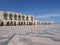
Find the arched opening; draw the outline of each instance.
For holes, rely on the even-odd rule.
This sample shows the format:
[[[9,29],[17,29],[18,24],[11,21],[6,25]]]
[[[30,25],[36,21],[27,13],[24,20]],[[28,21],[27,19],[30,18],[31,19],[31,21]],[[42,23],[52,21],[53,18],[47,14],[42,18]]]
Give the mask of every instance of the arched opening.
[[[46,21],[45,24],[46,25],[47,25]]]
[[[9,19],[12,20],[13,15],[10,13],[9,15]]]
[[[49,22],[48,25],[49,25],[53,24]]]
[[[19,27],[20,26],[20,22],[18,22]]]
[[[24,24],[25,26],[25,21]]]
[[[6,25],[9,26],[9,22],[8,21]]]
[[[1,22],[0,26],[3,26],[4,24],[4,22]]]
[[[8,15],[5,11],[3,15],[3,16],[6,21],[8,16]]]
[[[13,22],[10,22],[10,26],[13,26]]]
[[[16,26],[16,22],[14,22],[14,26]]]
[[[26,18],[27,22],[29,19],[28,15]]]
[[[21,22],[21,25],[23,25],[23,22]]]
[[[22,20],[25,20],[25,16],[22,16]]]
[[[31,21],[30,23],[29,21],[29,25],[32,25]]]
[[[17,20],[17,15],[15,13],[14,18],[14,20]]]
[[[18,18],[18,20],[21,20],[21,15],[19,15]]]

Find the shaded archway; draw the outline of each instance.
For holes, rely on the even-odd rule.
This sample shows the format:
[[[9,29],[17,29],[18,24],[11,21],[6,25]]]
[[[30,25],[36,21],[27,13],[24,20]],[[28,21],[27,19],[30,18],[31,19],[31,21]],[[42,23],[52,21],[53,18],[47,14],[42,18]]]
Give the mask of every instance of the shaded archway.
[[[35,25],[34,22],[29,22],[29,25]]]
[[[13,14],[11,12],[9,15],[9,19],[12,20],[13,18]]]
[[[33,21],[33,17],[31,15],[31,21]]]
[[[4,22],[1,22],[0,26],[3,26],[4,24]]]
[[[44,24],[47,25],[46,21]]]
[[[10,26],[13,26],[13,22],[10,22]]]
[[[19,27],[20,26],[20,22],[18,22]]]
[[[25,20],[25,16],[23,14],[22,19],[23,20]]]
[[[9,22],[8,21],[6,25],[9,26]]]
[[[29,19],[28,15],[26,18],[26,21],[30,20]]]
[[[21,20],[21,15],[19,15],[18,18],[18,20]]]
[[[23,25],[23,22],[21,22],[21,25]]]
[[[5,11],[3,15],[3,16],[6,21],[8,16],[8,15]]]
[[[14,14],[14,20],[17,20],[17,16],[18,15]]]
[[[25,21],[24,24],[25,26]]]
[[[16,22],[14,22],[14,26],[16,26]]]

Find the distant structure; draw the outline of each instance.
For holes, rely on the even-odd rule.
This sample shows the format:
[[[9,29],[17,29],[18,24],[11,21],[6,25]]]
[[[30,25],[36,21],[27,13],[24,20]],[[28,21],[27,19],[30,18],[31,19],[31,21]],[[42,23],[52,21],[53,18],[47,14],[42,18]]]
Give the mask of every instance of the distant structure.
[[[16,26],[29,25],[49,25],[54,23],[52,22],[48,22],[44,21],[40,22],[42,21],[35,21],[34,17],[31,15],[27,15],[19,13],[14,12],[10,12],[0,11],[0,26]]]

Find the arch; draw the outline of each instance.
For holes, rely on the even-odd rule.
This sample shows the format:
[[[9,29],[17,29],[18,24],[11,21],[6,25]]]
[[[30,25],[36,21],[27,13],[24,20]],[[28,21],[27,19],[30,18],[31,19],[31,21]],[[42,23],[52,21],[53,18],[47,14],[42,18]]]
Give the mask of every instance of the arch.
[[[46,21],[44,24],[47,25]]]
[[[11,20],[10,25],[11,26],[13,26],[13,22]]]
[[[3,16],[6,21],[8,16],[8,15],[5,11],[3,15]]]
[[[18,23],[19,27],[21,25],[19,21]]]
[[[25,20],[25,16],[23,14],[22,19],[23,20]]]
[[[29,19],[28,15],[26,18],[27,22]]]
[[[14,20],[17,20],[17,15],[15,13],[14,18]]]
[[[3,26],[4,24],[4,22],[1,22],[0,26]]]
[[[12,20],[13,15],[10,13],[9,15],[9,19]]]
[[[16,22],[14,22],[14,26],[16,26]]]
[[[21,20],[21,15],[19,15],[18,18],[18,20]]]
[[[21,25],[23,25],[23,22],[21,22]]]
[[[6,25],[9,26],[9,20]]]
[[[25,21],[24,24],[25,26]]]

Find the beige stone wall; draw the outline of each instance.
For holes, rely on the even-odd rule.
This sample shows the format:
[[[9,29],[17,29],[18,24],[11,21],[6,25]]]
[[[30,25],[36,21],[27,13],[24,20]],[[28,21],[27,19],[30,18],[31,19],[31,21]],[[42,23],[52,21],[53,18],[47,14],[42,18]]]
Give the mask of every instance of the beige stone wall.
[[[53,21],[35,21],[34,16],[31,15],[21,14],[21,13],[16,13],[16,12],[5,12],[5,11],[2,11],[0,12],[0,24],[1,24],[5,26],[7,25],[7,23],[10,25],[10,23],[13,23],[11,25],[13,24],[13,26],[15,26],[14,24],[16,23],[16,26],[18,26],[18,25],[50,25],[50,24],[53,24]],[[2,22],[2,23],[1,22]],[[3,24],[4,23],[4,24]]]
[[[2,23],[3,21],[5,26],[6,25],[8,21],[10,24],[12,21],[13,25],[15,21],[17,26],[18,25],[20,25],[18,23],[20,22],[21,25],[22,22],[22,25],[30,25],[29,24],[31,22],[33,23],[31,25],[34,25],[34,17],[30,15],[21,14],[21,13],[9,12],[0,12],[0,19]],[[7,16],[6,17],[6,15],[7,15]],[[4,19],[4,17],[5,17],[5,18]],[[19,19],[19,17],[20,17],[20,18]],[[27,24],[27,23],[28,23],[28,24]]]

